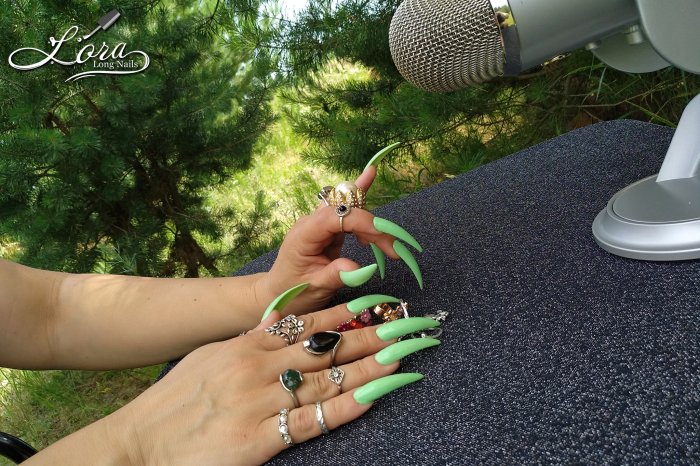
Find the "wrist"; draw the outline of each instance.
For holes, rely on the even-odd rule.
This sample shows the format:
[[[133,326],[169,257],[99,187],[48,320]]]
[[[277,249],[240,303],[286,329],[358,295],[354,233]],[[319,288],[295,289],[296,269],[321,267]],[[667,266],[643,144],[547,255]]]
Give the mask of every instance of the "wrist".
[[[252,299],[254,303],[253,309],[255,309],[256,316],[259,321],[267,307],[279,295],[275,291],[271,281],[271,277],[269,272],[255,274],[251,289]]]
[[[136,465],[144,465],[138,444],[128,440],[129,432],[133,432],[133,425],[115,425],[114,413],[73,433],[42,450],[27,460],[25,464],[80,464],[104,466],[121,465],[125,464]]]

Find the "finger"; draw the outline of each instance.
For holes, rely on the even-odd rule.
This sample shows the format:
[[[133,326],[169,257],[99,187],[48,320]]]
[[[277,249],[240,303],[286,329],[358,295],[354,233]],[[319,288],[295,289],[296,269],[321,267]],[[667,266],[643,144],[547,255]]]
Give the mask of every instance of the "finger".
[[[298,252],[303,255],[314,255],[323,250],[331,244],[334,236],[342,233],[353,233],[361,240],[379,245],[386,254],[393,258],[398,257],[391,247],[394,239],[392,235],[378,231],[374,225],[374,215],[364,209],[352,208],[350,212],[343,217],[342,231],[339,218],[332,207],[326,207],[318,210],[312,214],[312,220],[299,225],[298,231],[294,233],[305,241],[299,241]]]
[[[278,374],[288,368],[293,368],[304,373],[317,371],[348,363],[378,352],[395,342],[397,338],[431,328],[436,328],[441,324],[433,319],[422,317],[411,317],[396,320],[379,325],[366,327],[345,332],[325,331],[321,334],[311,334],[304,340],[275,352],[268,354],[264,366],[268,370]]]
[[[297,340],[301,341],[314,333],[327,330],[335,330],[338,325],[351,319],[355,315],[348,310],[348,304],[339,304],[332,308],[296,317],[292,317],[288,316],[289,321],[286,327],[278,330],[263,331],[259,334],[250,336],[256,338],[256,344],[268,351],[278,350],[288,346],[286,340],[282,334],[296,328],[297,333]],[[277,321],[271,321],[266,329],[271,328]],[[383,302],[400,302],[398,301],[380,301]],[[353,309],[356,309],[357,304],[353,304]],[[377,301],[384,298],[377,298],[373,301]],[[352,303],[359,300],[353,300]]]
[[[396,361],[385,361],[387,364],[380,364],[376,359],[374,354],[351,363],[320,371],[305,373],[303,377],[303,382],[295,391],[295,395],[301,405],[313,403],[317,400],[327,400],[333,397],[363,385],[378,378],[394,373],[401,365]]]
[[[367,282],[375,275],[378,268],[377,264],[370,264],[362,267],[352,260],[345,258],[339,258],[334,260],[310,276],[310,282],[314,284],[316,287],[335,290],[345,286],[352,287],[357,287]]]
[[[373,404],[359,404],[353,397],[353,392],[348,392],[321,403],[321,411],[324,423],[329,431],[358,418],[368,410]],[[288,427],[283,431],[288,431],[292,441],[296,443],[301,443],[322,434],[320,423],[317,419],[316,407],[315,403],[290,410],[288,414],[284,419],[284,424]],[[261,438],[269,439],[264,444],[269,446],[269,456],[273,456],[289,446],[284,441],[280,432],[280,415],[278,414],[263,421],[259,426],[260,431],[256,434]]]
[[[370,165],[362,172],[355,182],[356,186],[366,192],[368,192],[372,185],[377,173],[377,167]]]
[[[331,308],[292,318],[297,319],[298,341],[302,341],[315,333],[330,330],[337,330],[338,326],[349,321],[366,309],[371,311],[376,305],[387,303],[400,303],[401,299],[392,296],[379,294],[372,294],[359,297],[349,302],[337,305]],[[284,338],[272,332],[266,331],[249,335],[249,337],[256,340],[255,344],[269,351],[278,350],[288,346]],[[411,333],[433,327],[434,320],[430,319],[421,319],[423,327],[419,329],[410,328],[407,332]],[[265,321],[271,325],[276,322]],[[399,336],[392,336],[393,339]],[[416,320],[408,319],[413,322]]]

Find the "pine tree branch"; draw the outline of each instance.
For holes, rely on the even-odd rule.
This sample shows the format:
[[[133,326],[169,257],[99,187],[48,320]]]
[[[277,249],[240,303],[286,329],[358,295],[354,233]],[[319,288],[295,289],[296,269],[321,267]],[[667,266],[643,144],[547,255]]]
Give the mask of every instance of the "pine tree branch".
[[[45,124],[48,129],[54,127],[50,124],[52,123],[66,136],[70,134],[68,127],[51,111],[49,111],[45,120]]]
[[[81,94],[83,98],[88,105],[93,111],[96,115],[101,116],[102,116],[102,112],[99,108],[84,90],[81,93]]]

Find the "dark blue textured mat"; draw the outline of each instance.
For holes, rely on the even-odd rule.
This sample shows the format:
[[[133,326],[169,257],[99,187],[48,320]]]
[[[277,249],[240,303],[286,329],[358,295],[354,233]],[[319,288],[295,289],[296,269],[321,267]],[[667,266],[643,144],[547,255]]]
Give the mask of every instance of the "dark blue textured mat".
[[[584,128],[503,159],[378,209],[376,213],[407,228],[427,250],[416,256],[423,271],[426,289],[421,293],[407,267],[399,262],[388,263],[386,280],[373,279],[367,286],[339,293],[337,303],[370,293],[383,293],[405,298],[416,316],[442,309],[451,313],[444,325],[443,345],[406,358],[400,370],[424,372],[425,380],[384,397],[364,417],[327,435],[283,452],[271,464],[502,464],[569,463],[699,464],[700,454],[700,261],[652,263],[620,258],[601,250],[591,235],[591,221],[616,191],[639,179],[657,172],[674,131],[664,127],[632,121],[613,121]],[[365,265],[374,261],[371,251],[349,238],[344,254]],[[268,269],[273,258],[271,253],[244,267],[242,274]]]

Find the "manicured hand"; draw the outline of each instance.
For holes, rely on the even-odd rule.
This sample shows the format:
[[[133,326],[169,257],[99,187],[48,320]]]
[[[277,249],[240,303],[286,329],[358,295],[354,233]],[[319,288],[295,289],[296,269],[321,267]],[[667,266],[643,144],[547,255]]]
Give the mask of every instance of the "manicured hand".
[[[349,304],[300,317],[304,327],[297,342],[288,346],[284,338],[264,330],[282,316],[274,311],[255,329],[244,336],[202,347],[186,357],[164,378],[126,406],[103,420],[102,431],[111,433],[101,440],[112,448],[121,448],[130,464],[262,464],[289,446],[285,441],[283,433],[288,433],[290,441],[298,444],[322,434],[322,425],[317,419],[317,401],[328,431],[357,418],[367,411],[378,398],[398,388],[424,378],[419,373],[393,374],[398,368],[400,358],[440,343],[437,339],[423,338],[395,342],[399,336],[440,325],[431,319],[411,318],[342,333],[334,355],[335,375],[343,374],[339,383],[330,379],[332,350],[316,356],[305,349],[304,341],[317,333],[331,330],[354,315],[349,310],[358,306]],[[361,305],[374,299],[366,296]],[[317,352],[330,348],[315,346]],[[283,416],[279,415],[282,409],[290,410]],[[284,373],[284,386],[279,376]],[[322,340],[314,335],[314,343]]]
[[[270,304],[282,293],[300,283],[308,284],[287,310],[299,314],[321,309],[339,288],[346,286],[354,287],[363,284],[377,274],[384,279],[386,257],[403,260],[414,274],[419,286],[423,288],[423,278],[413,253],[402,243],[406,243],[421,253],[423,248],[408,231],[391,221],[377,217],[363,209],[354,208],[343,219],[343,232],[334,208],[322,203],[311,215],[300,218],[286,236],[273,267],[268,274],[262,276],[255,291],[260,301]],[[371,247],[375,257],[375,264],[359,265],[351,259],[340,257],[340,253],[346,233],[353,233],[360,243]],[[366,191],[370,188],[376,174],[375,164],[382,158],[375,157],[355,182],[358,187]],[[387,152],[380,151],[378,155],[385,156]]]

